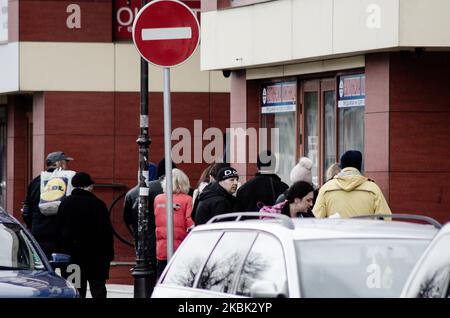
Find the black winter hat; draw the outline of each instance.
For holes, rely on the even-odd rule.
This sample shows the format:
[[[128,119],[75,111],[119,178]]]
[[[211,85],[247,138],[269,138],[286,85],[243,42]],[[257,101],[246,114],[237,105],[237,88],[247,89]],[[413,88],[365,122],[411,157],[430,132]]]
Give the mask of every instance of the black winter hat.
[[[77,188],[79,187],[83,187],[81,188],[87,187],[95,183],[89,174],[84,172],[77,172],[73,177],[71,182],[73,187]]]
[[[164,158],[158,163],[157,170],[157,179],[159,179],[163,176],[165,175],[165,158]],[[173,161],[172,162],[172,169],[177,168],[177,167]]]
[[[268,151],[262,151],[262,152],[258,154],[257,161],[257,166],[258,170],[262,170],[261,168],[265,167],[268,168],[272,167],[272,165],[275,166],[276,162],[276,157],[273,155],[272,154],[270,150],[266,150]]]
[[[357,169],[361,172],[362,160],[362,154],[360,151],[356,150],[349,150],[342,155],[340,161],[340,165],[341,169],[343,169],[347,167],[352,167]]]
[[[217,181],[219,182],[227,179],[236,177],[239,178],[239,176],[237,170],[231,167],[226,167],[221,169],[220,169],[217,174]]]

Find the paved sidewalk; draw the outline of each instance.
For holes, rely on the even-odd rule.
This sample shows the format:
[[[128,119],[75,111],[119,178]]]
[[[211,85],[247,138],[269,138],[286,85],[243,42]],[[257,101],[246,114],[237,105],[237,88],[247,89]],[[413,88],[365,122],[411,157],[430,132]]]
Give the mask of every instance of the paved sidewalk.
[[[107,298],[133,298],[134,294],[134,286],[132,285],[106,284],[107,290]],[[91,298],[90,290],[88,285],[87,296],[86,294],[87,298]]]

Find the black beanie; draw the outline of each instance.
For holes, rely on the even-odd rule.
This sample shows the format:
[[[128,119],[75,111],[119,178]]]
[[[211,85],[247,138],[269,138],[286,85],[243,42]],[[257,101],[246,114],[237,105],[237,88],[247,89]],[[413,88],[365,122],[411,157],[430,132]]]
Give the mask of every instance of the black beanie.
[[[157,179],[159,179],[163,176],[165,175],[165,158],[164,158],[158,163],[157,170]],[[172,161],[172,169],[173,169],[178,167]]]
[[[237,170],[231,167],[227,167],[220,169],[217,174],[217,180],[218,182],[231,178],[235,178],[233,177],[239,178],[239,176]]]
[[[356,150],[349,150],[342,155],[340,161],[340,165],[341,169],[343,169],[347,167],[352,167],[357,169],[361,172],[362,160],[362,154],[360,151]]]
[[[84,172],[77,172],[73,177],[71,181],[73,187],[78,188],[76,187],[80,187],[84,188],[89,186],[95,183],[89,174]]]
[[[272,163],[274,167],[276,162],[276,157],[272,155],[271,151],[269,150],[265,151],[264,151],[258,154],[257,161],[257,166],[258,170],[261,170],[261,168],[265,167],[269,168],[272,167]]]

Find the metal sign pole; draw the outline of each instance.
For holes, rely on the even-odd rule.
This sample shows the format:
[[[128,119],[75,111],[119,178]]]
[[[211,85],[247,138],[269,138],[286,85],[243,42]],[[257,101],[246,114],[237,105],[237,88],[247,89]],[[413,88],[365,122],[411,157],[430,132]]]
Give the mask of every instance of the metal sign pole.
[[[140,98],[140,134],[136,142],[139,146],[139,182],[138,229],[136,247],[136,264],[133,270],[132,274],[134,278],[134,298],[149,298],[152,292],[156,277],[151,263],[151,237],[153,229],[150,226],[150,219],[148,201],[149,189],[146,182],[148,179],[148,149],[151,142],[148,136],[148,62],[141,57],[141,83]],[[143,7],[148,1],[142,0]]]
[[[173,254],[173,213],[172,180],[172,171],[171,140],[171,112],[170,89],[170,68],[164,66],[163,70],[164,80],[164,131],[165,159],[166,195],[166,201],[167,247],[167,261],[169,261]]]

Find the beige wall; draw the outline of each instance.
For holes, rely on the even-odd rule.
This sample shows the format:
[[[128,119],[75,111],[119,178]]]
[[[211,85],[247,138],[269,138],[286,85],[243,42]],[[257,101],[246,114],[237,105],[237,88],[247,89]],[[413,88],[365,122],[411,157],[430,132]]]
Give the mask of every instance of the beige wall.
[[[261,68],[253,68],[247,70],[247,79],[250,80],[257,79],[281,77],[308,74],[319,73],[357,68],[361,68],[365,66],[365,58],[362,54],[358,56],[312,62],[290,64],[282,66]]]
[[[140,57],[132,44],[94,43],[29,42],[20,42],[20,91],[107,91],[136,92],[140,90]],[[223,77],[221,72],[201,72],[199,65],[199,54],[198,50],[189,61],[171,70],[171,92],[229,92],[229,80]],[[149,73],[149,91],[163,91],[162,69],[155,67],[151,65]]]
[[[400,46],[425,47],[450,47],[450,0],[429,0],[425,1],[419,0],[400,0]]]
[[[207,11],[202,14],[201,70],[233,69],[255,67],[266,67],[292,63],[306,62],[358,55],[376,51],[393,51],[409,47],[450,47],[450,0],[433,0],[429,1],[417,0],[279,0],[249,6],[223,10]]]

